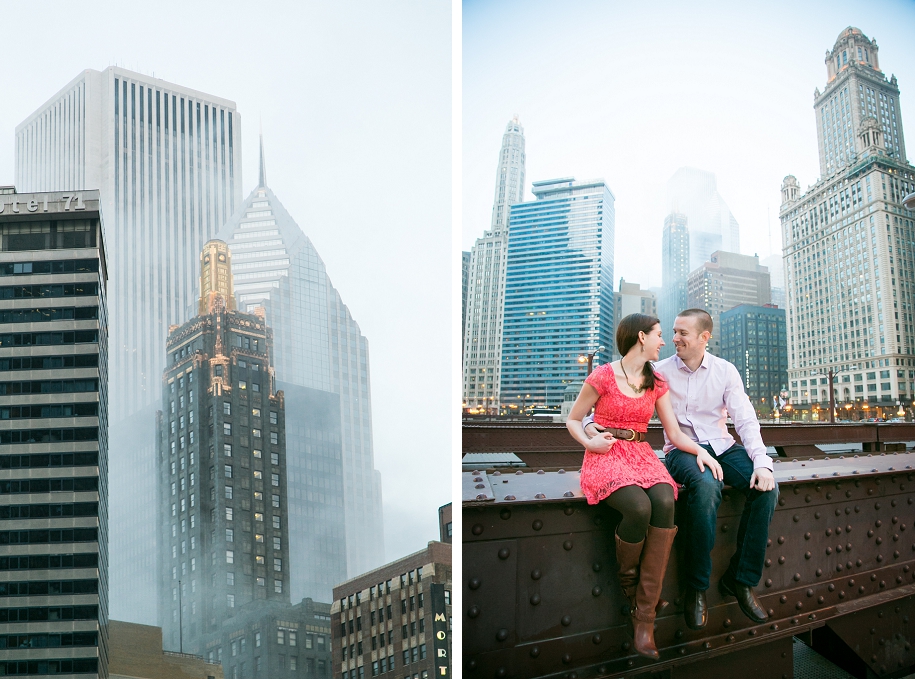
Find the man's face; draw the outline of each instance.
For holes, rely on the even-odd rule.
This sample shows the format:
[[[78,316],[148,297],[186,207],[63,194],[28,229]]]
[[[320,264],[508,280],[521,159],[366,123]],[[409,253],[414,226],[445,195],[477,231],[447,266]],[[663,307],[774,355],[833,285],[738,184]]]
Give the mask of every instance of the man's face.
[[[700,333],[698,329],[698,320],[692,316],[684,317],[678,316],[675,320],[673,332],[673,341],[678,356],[683,360],[687,360],[701,356],[705,349],[709,336],[707,332]]]

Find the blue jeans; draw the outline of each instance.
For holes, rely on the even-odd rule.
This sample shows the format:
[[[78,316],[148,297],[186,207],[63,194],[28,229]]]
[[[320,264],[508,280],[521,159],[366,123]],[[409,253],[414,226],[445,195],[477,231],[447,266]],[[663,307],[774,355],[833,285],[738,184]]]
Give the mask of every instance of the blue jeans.
[[[754,466],[743,446],[736,444],[717,457],[710,445],[701,445],[721,464],[725,483],[716,480],[707,465],[704,472],[700,472],[695,456],[677,449],[671,450],[666,456],[666,465],[674,480],[686,486],[687,524],[685,534],[686,557],[683,572],[685,584],[703,592],[709,588],[712,568],[711,554],[715,541],[718,509],[721,501],[721,493],[724,483],[742,492],[746,499],[737,534],[737,547],[726,573],[736,581],[751,587],[758,585],[762,575],[768,538],[769,525],[778,500],[778,487],[765,492],[749,488]]]

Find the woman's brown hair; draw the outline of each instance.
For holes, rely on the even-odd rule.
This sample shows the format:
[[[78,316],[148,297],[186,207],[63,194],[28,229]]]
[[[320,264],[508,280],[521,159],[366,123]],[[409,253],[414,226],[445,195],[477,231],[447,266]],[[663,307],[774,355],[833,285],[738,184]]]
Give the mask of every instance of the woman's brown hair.
[[[621,357],[625,356],[632,347],[639,342],[639,333],[643,332],[648,335],[660,322],[658,318],[647,314],[635,313],[626,316],[621,321],[616,332],[617,347]],[[650,362],[646,361],[642,371],[644,389],[651,389],[655,387],[656,376]]]

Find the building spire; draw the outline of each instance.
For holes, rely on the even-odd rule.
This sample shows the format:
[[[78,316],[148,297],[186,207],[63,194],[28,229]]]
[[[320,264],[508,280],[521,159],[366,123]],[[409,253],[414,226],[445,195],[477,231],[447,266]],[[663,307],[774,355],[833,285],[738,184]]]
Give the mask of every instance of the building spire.
[[[260,153],[259,176],[259,187],[266,188],[266,182],[265,161],[264,154],[263,135],[261,129],[260,136]]]

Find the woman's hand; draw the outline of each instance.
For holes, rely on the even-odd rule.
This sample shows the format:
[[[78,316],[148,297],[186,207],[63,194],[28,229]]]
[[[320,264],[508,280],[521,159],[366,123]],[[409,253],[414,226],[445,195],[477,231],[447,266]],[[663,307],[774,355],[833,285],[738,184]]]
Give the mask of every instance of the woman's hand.
[[[588,440],[586,444],[587,451],[597,454],[605,454],[609,452],[612,447],[616,442],[616,440],[613,436],[606,432],[600,432]]]
[[[720,464],[718,462],[708,451],[700,447],[701,452],[698,453],[696,457],[698,468],[704,473],[706,465],[711,470],[715,479],[723,482],[723,471]]]

